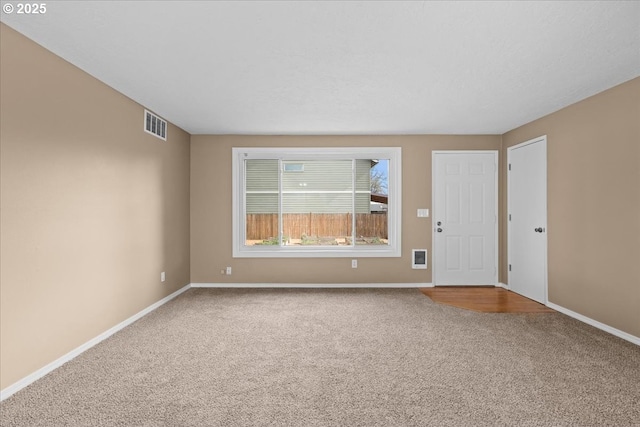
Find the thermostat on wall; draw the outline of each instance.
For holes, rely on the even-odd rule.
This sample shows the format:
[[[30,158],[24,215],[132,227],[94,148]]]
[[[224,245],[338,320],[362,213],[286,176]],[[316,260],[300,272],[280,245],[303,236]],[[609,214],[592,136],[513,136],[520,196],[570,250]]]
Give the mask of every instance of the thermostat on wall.
[[[427,249],[412,249],[412,269],[427,269]]]

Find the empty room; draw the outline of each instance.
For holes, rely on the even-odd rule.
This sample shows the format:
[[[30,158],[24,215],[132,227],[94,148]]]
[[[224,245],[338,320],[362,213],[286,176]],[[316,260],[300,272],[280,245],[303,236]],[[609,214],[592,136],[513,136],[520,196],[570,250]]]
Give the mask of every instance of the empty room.
[[[422,426],[528,425],[545,426],[640,426],[640,1],[1,1],[0,20],[0,426]]]

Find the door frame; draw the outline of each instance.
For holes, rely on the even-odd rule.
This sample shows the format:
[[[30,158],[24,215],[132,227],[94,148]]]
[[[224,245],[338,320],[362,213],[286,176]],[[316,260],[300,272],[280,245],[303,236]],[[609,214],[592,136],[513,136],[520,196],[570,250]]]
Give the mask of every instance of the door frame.
[[[439,285],[436,282],[436,270],[437,266],[436,259],[436,227],[434,221],[437,212],[436,199],[436,186],[437,182],[435,162],[437,154],[486,154],[490,153],[494,154],[495,166],[494,180],[495,184],[495,222],[494,245],[495,249],[494,260],[494,269],[495,287],[500,286],[499,281],[499,241],[498,237],[499,233],[500,216],[499,207],[499,150],[432,150],[432,219],[431,223],[432,241],[432,286],[456,286],[454,285]]]
[[[509,215],[511,211],[511,201],[510,197],[511,185],[510,175],[508,169],[511,162],[511,154],[513,150],[536,143],[544,142],[545,148],[544,174],[545,178],[544,188],[545,194],[544,200],[545,224],[545,230],[544,237],[545,241],[544,248],[544,300],[543,304],[548,306],[548,233],[549,229],[548,222],[548,182],[547,135],[542,135],[507,148],[507,190],[506,194],[507,204],[507,275],[508,287],[510,290],[511,278],[511,272],[508,267],[511,263],[512,256],[511,252],[512,248],[512,242],[511,221],[509,221]]]

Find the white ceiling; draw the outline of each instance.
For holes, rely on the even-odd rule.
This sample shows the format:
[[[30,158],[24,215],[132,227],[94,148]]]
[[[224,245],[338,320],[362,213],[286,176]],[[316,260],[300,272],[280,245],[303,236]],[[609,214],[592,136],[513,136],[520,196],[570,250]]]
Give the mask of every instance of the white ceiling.
[[[48,1],[45,15],[2,14],[2,21],[97,78],[193,134],[499,134],[640,75],[640,1],[493,2],[317,2],[100,1]]]

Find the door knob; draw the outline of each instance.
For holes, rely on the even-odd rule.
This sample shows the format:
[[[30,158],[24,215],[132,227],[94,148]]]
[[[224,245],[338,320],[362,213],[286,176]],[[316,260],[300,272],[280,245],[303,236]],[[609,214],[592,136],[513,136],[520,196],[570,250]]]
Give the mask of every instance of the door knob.
[[[534,231],[540,233],[544,232],[543,231],[543,228],[541,227],[537,227],[539,228],[535,228]]]
[[[442,232],[443,231],[442,228],[437,228],[437,232]]]

